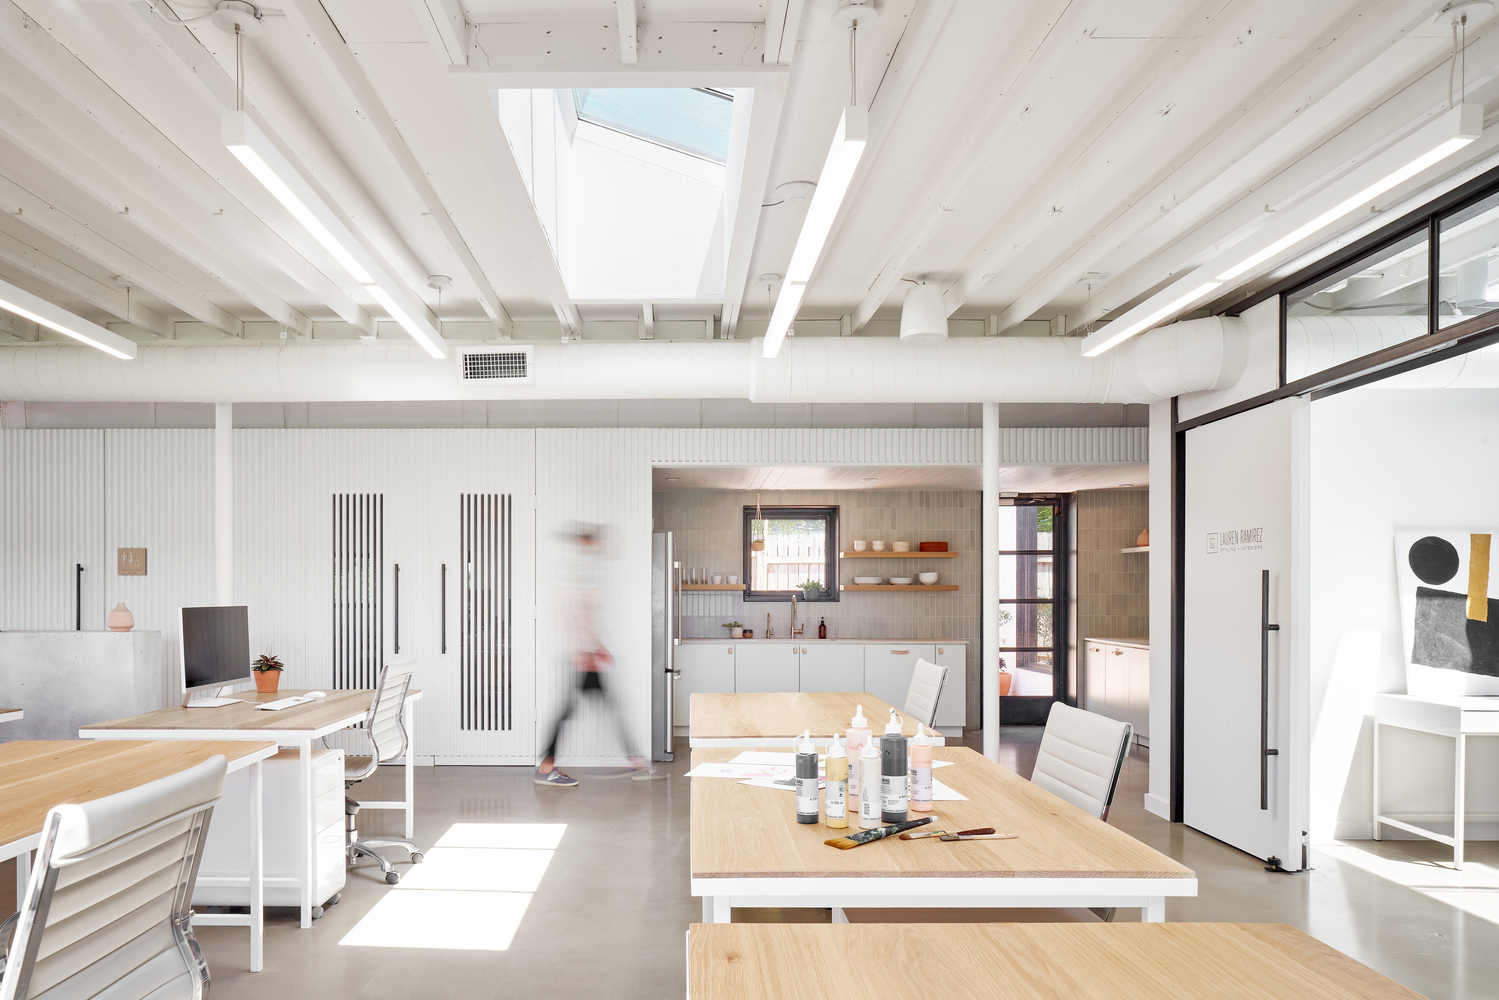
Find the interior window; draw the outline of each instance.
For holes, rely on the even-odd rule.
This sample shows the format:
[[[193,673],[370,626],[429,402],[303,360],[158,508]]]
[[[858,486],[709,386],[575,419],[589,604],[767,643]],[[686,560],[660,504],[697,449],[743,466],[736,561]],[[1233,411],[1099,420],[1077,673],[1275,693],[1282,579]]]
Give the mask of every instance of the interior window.
[[[759,507],[751,505],[744,507],[743,549],[746,587],[743,600],[789,601],[794,594],[798,600],[837,601],[838,507]],[[809,597],[804,585],[816,583],[815,595]]]

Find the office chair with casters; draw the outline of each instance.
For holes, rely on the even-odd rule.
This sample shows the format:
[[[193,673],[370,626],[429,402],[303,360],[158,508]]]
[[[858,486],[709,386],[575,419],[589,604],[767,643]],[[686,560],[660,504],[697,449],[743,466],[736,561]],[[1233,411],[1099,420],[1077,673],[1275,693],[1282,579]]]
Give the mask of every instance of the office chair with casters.
[[[388,664],[382,668],[376,692],[365,720],[363,732],[371,744],[372,753],[368,756],[346,756],[345,761],[345,781],[346,789],[374,774],[380,765],[394,762],[409,752],[409,738],[403,723],[403,710],[406,696],[416,664],[414,657]],[[356,825],[360,803],[346,796],[346,862],[352,867],[361,855],[377,861],[388,884],[397,884],[401,876],[391,866],[391,862],[374,848],[396,846],[408,850],[412,864],[422,863],[423,854],[411,840],[393,837],[360,838]]]
[[[0,999],[91,998],[103,1000],[203,1000],[208,996],[209,971],[191,927],[191,901],[209,820],[225,784],[226,758],[218,754],[181,772],[120,793],[83,803],[58,805],[48,813],[22,907],[14,919],[14,938],[0,960]]]
[[[903,710],[904,714],[915,719],[929,728],[933,726],[937,707],[949,669],[918,658]]]

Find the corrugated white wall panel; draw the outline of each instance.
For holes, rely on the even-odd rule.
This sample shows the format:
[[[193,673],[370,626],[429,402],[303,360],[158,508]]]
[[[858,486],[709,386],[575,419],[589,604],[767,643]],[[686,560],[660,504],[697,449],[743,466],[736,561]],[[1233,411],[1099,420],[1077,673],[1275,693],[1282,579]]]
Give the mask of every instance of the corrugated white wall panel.
[[[6,430],[0,432],[0,628],[8,630],[72,630],[75,626],[75,565],[83,564],[82,627],[90,631],[104,628],[106,574],[113,575],[114,566],[106,561],[104,547],[104,430]]]

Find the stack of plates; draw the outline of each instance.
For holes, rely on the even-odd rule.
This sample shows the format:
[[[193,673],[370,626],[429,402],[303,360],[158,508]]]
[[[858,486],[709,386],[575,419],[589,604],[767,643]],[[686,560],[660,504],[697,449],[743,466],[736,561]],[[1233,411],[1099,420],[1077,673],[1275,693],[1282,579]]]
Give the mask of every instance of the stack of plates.
[[[892,585],[907,586],[913,584],[914,579],[910,577],[893,577],[889,579]]]
[[[854,580],[855,585],[865,586],[870,585],[879,585],[884,583],[884,577],[855,577]]]

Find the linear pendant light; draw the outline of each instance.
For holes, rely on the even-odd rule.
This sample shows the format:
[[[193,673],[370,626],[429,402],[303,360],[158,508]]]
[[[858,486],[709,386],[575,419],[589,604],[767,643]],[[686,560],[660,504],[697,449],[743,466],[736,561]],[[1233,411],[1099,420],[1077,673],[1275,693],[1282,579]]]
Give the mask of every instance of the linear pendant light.
[[[831,229],[868,142],[868,111],[864,107],[851,105],[845,107],[796,243],[788,269],[786,280],[771,316],[762,351],[764,358],[776,357],[803,298],[806,286],[820,258]]]
[[[1225,284],[1246,275],[1459,150],[1479,137],[1483,129],[1483,106],[1462,103],[1337,180],[1300,205],[1282,214],[1276,221],[1198,267],[1083,340],[1083,355],[1092,358],[1182,311]]]
[[[118,359],[129,360],[137,357],[137,347],[134,342],[72,313],[42,298],[4,281],[0,281],[0,308],[16,314],[106,353]]]
[[[425,306],[397,281],[354,235],[350,226],[313,188],[244,111],[230,110],[222,112],[222,141],[230,151],[310,233],[433,358],[447,358],[447,345],[436,328],[427,318]]]

